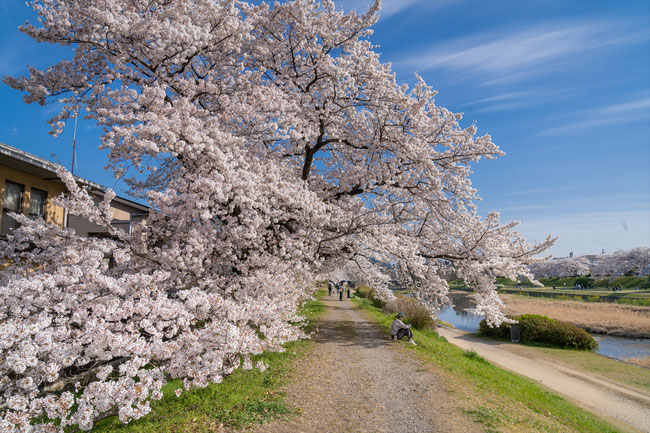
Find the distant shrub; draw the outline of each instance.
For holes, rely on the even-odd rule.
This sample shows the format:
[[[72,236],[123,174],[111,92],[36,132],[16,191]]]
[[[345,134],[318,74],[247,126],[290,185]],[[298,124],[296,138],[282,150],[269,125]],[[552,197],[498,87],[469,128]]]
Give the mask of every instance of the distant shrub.
[[[479,325],[478,332],[479,335],[484,336],[500,338],[510,338],[510,324],[503,323],[498,327],[492,327],[488,326],[486,320],[482,320]]]
[[[370,293],[372,290],[370,287],[366,286],[361,286],[357,288],[356,293],[359,296],[365,298],[369,298],[370,294]]]
[[[573,325],[543,316],[530,314],[526,314],[512,318],[518,321],[521,328],[521,342],[535,342],[547,344],[562,348],[568,348],[582,350],[592,350],[597,348],[598,344],[593,337],[583,330]],[[490,328],[484,319],[479,326],[479,334],[482,335],[503,338],[510,338],[510,324],[504,324],[496,328]]]
[[[594,280],[590,278],[586,277],[580,277],[575,279],[574,284],[575,285],[579,285],[583,288],[587,289],[588,288],[593,288],[594,286]]]
[[[424,329],[431,326],[433,324],[433,320],[428,312],[416,299],[403,297],[400,297],[395,300],[387,303],[383,309],[386,314],[393,315],[397,314],[399,312],[403,312],[406,316],[405,323],[411,324],[415,329]]]
[[[361,297],[366,298],[371,302],[374,307],[379,308],[383,308],[385,304],[383,301],[374,296],[375,290],[367,286],[361,286],[356,290],[356,294]]]

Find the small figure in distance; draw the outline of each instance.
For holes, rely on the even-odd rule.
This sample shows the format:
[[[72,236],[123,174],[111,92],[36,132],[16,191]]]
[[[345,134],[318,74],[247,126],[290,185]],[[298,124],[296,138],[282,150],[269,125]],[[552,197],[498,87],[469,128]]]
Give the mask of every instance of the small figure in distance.
[[[554,285],[552,286],[553,290],[556,290],[556,286]]]
[[[344,286],[344,281],[341,281],[340,284],[339,297],[339,301],[341,301],[343,300]]]
[[[350,299],[351,295],[351,289],[355,288],[355,286],[354,282],[350,281],[347,281],[347,298]]]
[[[332,281],[328,281],[328,295],[330,296],[332,295],[333,283]]]
[[[405,317],[405,313],[399,312],[396,317],[391,326],[391,339],[398,340],[407,335],[410,344],[417,345],[412,339],[413,335],[411,329],[411,324],[407,325],[403,323],[401,319]]]

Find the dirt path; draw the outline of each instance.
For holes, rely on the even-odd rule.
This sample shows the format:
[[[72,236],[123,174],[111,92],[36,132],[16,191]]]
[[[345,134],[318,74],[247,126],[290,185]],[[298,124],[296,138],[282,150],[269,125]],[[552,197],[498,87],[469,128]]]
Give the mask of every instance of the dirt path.
[[[569,398],[579,405],[593,412],[622,422],[643,432],[650,432],[650,396],[629,388],[548,360],[536,359],[516,353],[516,345],[506,342],[486,340],[458,330],[442,327],[437,327],[438,333],[452,343],[466,350],[473,350],[491,362],[517,373],[530,378],[555,391]]]
[[[254,432],[291,433],[321,433],[384,432],[388,433],[413,432],[434,432],[467,433],[483,431],[458,410],[458,403],[444,388],[444,380],[436,375],[430,367],[418,360],[404,344],[390,341],[386,333],[354,310],[352,302],[348,300],[341,302],[331,296],[323,299],[328,311],[319,324],[319,331],[313,338],[316,343],[312,351],[298,366],[299,378],[287,391],[289,403],[300,410],[301,416],[291,421],[280,421],[259,426]]]

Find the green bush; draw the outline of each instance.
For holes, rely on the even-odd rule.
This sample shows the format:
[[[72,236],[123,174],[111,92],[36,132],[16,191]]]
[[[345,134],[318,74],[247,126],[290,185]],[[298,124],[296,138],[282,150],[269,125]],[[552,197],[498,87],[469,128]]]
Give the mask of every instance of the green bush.
[[[562,348],[566,348],[582,350],[592,350],[598,347],[597,342],[585,331],[576,327],[573,325],[543,316],[530,314],[526,314],[512,318],[518,321],[521,328],[521,341],[526,343],[531,342],[543,343]],[[510,324],[503,324],[499,327],[495,328],[490,328],[484,319],[479,326],[479,334],[482,335],[503,338],[509,338],[510,334]]]
[[[494,337],[499,338],[510,338],[510,324],[503,323],[498,327],[492,327],[488,326],[485,319],[480,322],[478,330],[478,334],[482,336]]]
[[[416,299],[403,297],[397,297],[399,298],[386,304],[383,309],[384,312],[389,315],[394,315],[402,311],[406,316],[405,323],[410,324],[417,329],[425,329],[433,324],[433,320],[428,312]]]
[[[586,277],[580,277],[575,279],[574,285],[581,285],[581,287],[586,289],[595,287],[594,286],[594,280],[590,278]]]
[[[367,286],[360,286],[356,291],[357,295],[361,297],[369,299],[373,306],[377,308],[383,308],[385,304],[384,302],[374,296],[375,290]]]
[[[369,298],[370,296],[370,292],[372,292],[372,290],[370,287],[366,286],[361,286],[357,288],[356,293],[359,296],[365,298]]]

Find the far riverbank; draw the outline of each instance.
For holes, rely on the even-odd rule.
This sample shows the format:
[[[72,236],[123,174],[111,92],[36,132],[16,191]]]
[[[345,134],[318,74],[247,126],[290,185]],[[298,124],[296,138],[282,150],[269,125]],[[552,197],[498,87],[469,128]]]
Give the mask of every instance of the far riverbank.
[[[547,298],[537,298],[506,294],[500,294],[500,297],[506,305],[504,312],[509,315],[537,314],[546,316],[575,325],[592,333],[633,338],[650,338],[650,307],[610,303],[590,303],[575,301],[559,300]]]
[[[604,302],[584,302],[576,300],[564,300],[553,298],[536,297],[509,294],[500,292],[499,296],[506,305],[504,311],[507,315],[536,314],[546,316],[572,324],[591,333],[631,338],[650,338],[650,306],[643,306]],[[471,294],[464,290],[453,290],[449,293],[456,296],[453,302],[457,303],[458,299]],[[472,306],[465,306],[462,308],[469,308]]]

